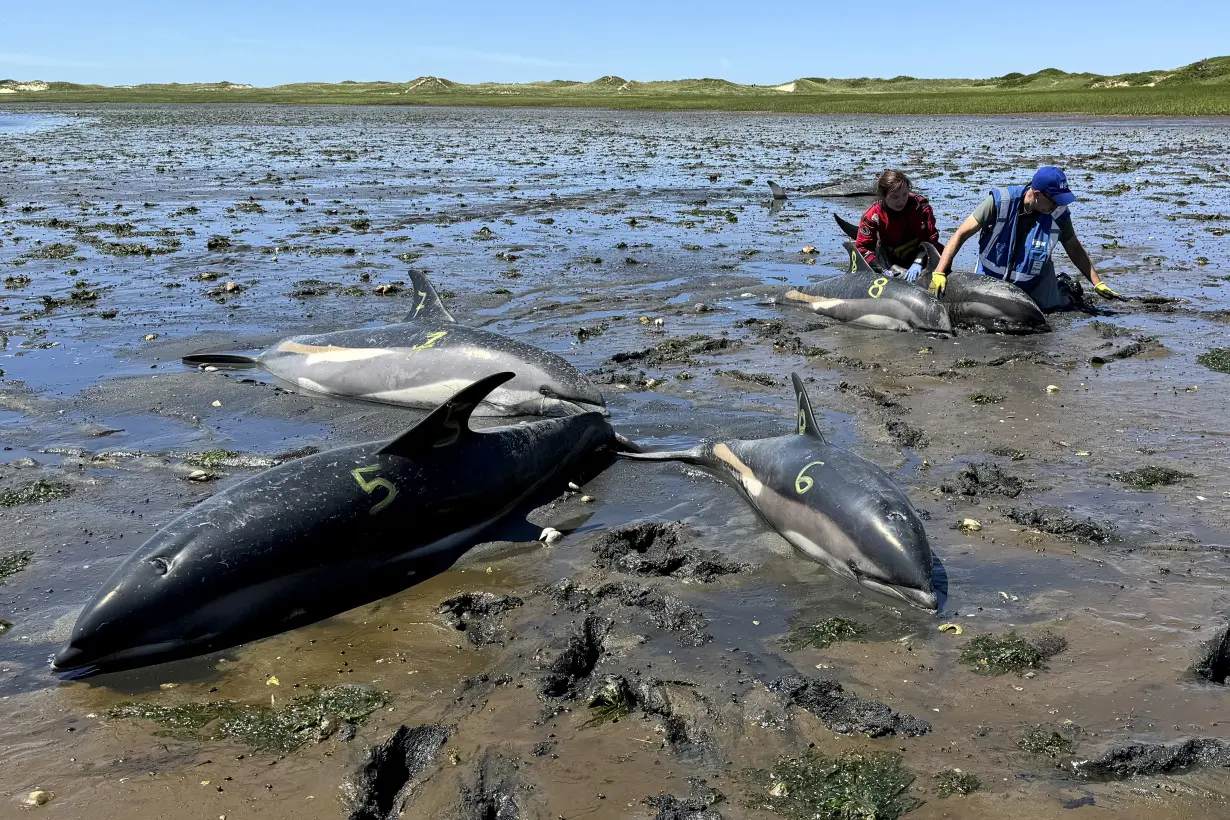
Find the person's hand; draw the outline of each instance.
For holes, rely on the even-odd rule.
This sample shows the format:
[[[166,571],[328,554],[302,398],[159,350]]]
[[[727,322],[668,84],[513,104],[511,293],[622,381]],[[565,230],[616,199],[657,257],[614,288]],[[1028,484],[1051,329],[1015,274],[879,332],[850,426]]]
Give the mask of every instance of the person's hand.
[[[1120,295],[1103,282],[1099,282],[1094,288],[1095,292],[1106,299],[1123,299]]]
[[[914,262],[907,270],[905,277],[906,281],[913,282],[918,278],[922,271],[922,265],[918,262]]]
[[[932,272],[931,277],[929,290],[930,294],[938,298],[943,294],[946,286],[946,274],[937,271]]]

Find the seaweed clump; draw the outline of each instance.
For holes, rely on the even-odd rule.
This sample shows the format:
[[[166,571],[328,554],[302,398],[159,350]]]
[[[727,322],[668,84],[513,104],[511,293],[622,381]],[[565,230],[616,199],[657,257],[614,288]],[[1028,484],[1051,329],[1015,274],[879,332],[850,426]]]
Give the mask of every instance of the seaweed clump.
[[[1019,675],[1028,670],[1045,668],[1045,660],[1067,648],[1066,640],[1049,632],[1034,641],[1025,638],[1012,631],[1001,637],[990,635],[981,635],[971,641],[962,651],[959,658],[960,662],[972,665],[976,672],[995,676],[1013,672]]]
[[[874,820],[895,820],[920,805],[918,800],[905,793],[916,777],[903,767],[900,755],[888,752],[848,753],[834,759],[814,751],[797,758],[783,758],[768,777],[767,796],[753,801],[753,806],[793,820],[847,820],[853,818],[870,818]]]
[[[73,490],[72,486],[63,482],[53,481],[40,478],[25,486],[17,489],[8,489],[0,492],[0,507],[12,507],[34,503],[43,503],[64,498],[70,495]]]
[[[860,623],[837,616],[834,616],[814,624],[794,630],[782,643],[789,652],[811,647],[824,649],[836,642],[858,640],[866,631]]]
[[[0,555],[0,586],[4,583],[6,579],[25,569],[29,564],[33,555],[32,551],[27,550],[8,554]]]
[[[1230,374],[1230,348],[1213,348],[1197,356],[1197,362],[1212,370],[1223,373]]]
[[[1201,655],[1190,671],[1197,677],[1210,682],[1224,685],[1230,677],[1230,625],[1221,630],[1208,642],[1203,646]]]
[[[1033,754],[1056,758],[1062,755],[1071,753],[1073,748],[1073,742],[1056,731],[1048,731],[1043,728],[1033,728],[1017,741],[1017,745],[1025,751]]]
[[[1149,465],[1124,473],[1113,473],[1111,477],[1139,490],[1149,490],[1157,486],[1168,486],[1185,479],[1193,477],[1193,474],[1167,467]]]
[[[981,789],[981,781],[975,776],[969,773],[963,772],[959,769],[951,769],[940,772],[936,776],[935,793],[941,798],[946,798],[954,794],[963,795],[969,795]]]
[[[309,740],[321,741],[337,728],[340,721],[359,722],[389,701],[385,694],[357,686],[321,687],[310,694],[293,699],[281,708],[224,701],[185,704],[173,706],[130,702],[120,704],[107,712],[110,717],[151,720],[165,728],[156,733],[165,736],[207,740],[226,739],[241,742],[255,749],[290,753]]]

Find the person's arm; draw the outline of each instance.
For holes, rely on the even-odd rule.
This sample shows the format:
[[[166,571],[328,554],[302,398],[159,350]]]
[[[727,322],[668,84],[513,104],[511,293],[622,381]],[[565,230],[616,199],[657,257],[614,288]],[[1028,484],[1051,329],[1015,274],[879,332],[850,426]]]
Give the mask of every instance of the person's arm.
[[[878,261],[875,254],[878,238],[878,226],[869,220],[865,213],[861,219],[855,242],[855,247],[868,263],[878,269]]]
[[[981,226],[972,214],[960,225],[945,245],[935,272],[945,274],[950,272],[953,261],[957,253],[966,241],[981,230]]]
[[[1098,294],[1106,298],[1115,298],[1120,296],[1102,282],[1097,273],[1089,256],[1077,237],[1073,236],[1072,238],[1063,243],[1064,249],[1072,262],[1083,276],[1089,280]]]

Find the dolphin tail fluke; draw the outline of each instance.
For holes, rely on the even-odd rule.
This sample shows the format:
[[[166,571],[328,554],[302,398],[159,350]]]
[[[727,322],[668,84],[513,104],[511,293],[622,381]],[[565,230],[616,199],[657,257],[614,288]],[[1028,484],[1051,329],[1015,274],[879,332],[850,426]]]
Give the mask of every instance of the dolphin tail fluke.
[[[501,372],[483,378],[462,389],[408,431],[382,448],[379,452],[383,454],[412,458],[419,453],[449,446],[475,433],[467,426],[471,413],[495,388],[516,376],[511,372]]]
[[[223,368],[247,368],[256,367],[260,364],[258,355],[217,352],[206,352],[184,355],[181,360],[184,365],[192,367],[200,367],[211,366]]]
[[[833,216],[840,229],[852,240],[856,238],[858,231],[858,226],[846,220],[836,213],[833,213]]]
[[[410,270],[408,274],[414,293],[414,309],[404,317],[403,321],[412,321],[422,319],[431,319],[455,323],[455,319],[443,304],[442,301],[426,276],[420,271]]]
[[[788,197],[787,192],[783,188],[773,181],[768,181],[772,196],[775,199],[787,199]]]
[[[811,403],[802,380],[797,373],[791,373],[791,380],[796,394],[797,416],[797,432],[801,435],[810,435],[818,438],[822,441],[826,441],[816,422]]]
[[[878,274],[871,266],[857,249],[852,241],[845,241],[842,246],[850,253],[851,265],[851,272]]]

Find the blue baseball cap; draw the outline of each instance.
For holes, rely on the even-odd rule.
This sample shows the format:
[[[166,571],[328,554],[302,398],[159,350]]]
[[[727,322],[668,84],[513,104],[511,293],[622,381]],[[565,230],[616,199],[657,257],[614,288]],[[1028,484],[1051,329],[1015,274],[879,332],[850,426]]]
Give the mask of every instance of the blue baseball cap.
[[[1044,194],[1059,206],[1065,206],[1074,202],[1076,198],[1070,190],[1064,173],[1060,168],[1053,166],[1044,166],[1039,168],[1033,177],[1031,184],[1032,188]]]

